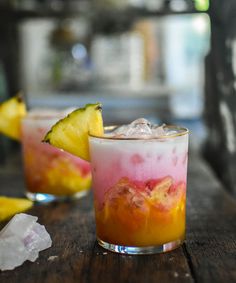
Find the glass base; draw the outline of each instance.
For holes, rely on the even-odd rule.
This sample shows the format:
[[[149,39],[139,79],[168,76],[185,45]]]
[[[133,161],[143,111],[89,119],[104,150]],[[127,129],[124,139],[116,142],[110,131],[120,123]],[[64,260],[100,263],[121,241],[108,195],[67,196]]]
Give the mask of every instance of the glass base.
[[[162,245],[158,246],[136,247],[132,246],[124,246],[112,244],[106,242],[98,238],[98,244],[104,248],[113,252],[124,254],[137,255],[153,254],[160,253],[168,252],[173,250],[177,248],[182,245],[184,241],[182,240],[177,240],[172,242],[166,243]]]
[[[44,203],[49,203],[55,201],[59,202],[71,200],[77,199],[81,198],[85,196],[89,193],[89,190],[83,190],[85,191],[78,192],[75,194],[67,196],[60,196],[49,194],[42,193],[38,193],[26,192],[26,197],[31,200],[35,202]]]

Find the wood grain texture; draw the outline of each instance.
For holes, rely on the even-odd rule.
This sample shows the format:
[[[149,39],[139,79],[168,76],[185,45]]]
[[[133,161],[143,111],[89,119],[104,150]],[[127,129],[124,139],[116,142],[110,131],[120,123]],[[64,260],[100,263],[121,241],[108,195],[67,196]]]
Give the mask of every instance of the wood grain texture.
[[[170,253],[144,256],[133,256],[121,255],[106,251],[97,245],[95,235],[95,226],[92,205],[92,194],[80,200],[68,203],[57,203],[44,206],[36,206],[27,213],[40,217],[38,222],[45,225],[53,240],[53,246],[49,249],[42,252],[35,263],[26,262],[21,266],[12,271],[0,272],[0,283],[29,283],[33,282],[38,283],[83,282],[81,283],[114,282],[136,283],[173,282],[236,282],[236,275],[235,268],[236,264],[235,231],[236,226],[233,222],[236,216],[236,203],[221,187],[206,164],[196,154],[190,154],[190,160],[188,186],[187,225],[187,241],[184,246]],[[23,191],[23,179],[21,173],[4,173],[0,171],[0,191],[13,195],[21,195]]]
[[[196,282],[236,282],[236,200],[226,192],[228,191],[222,189],[222,185],[214,177],[212,172],[209,168],[203,161],[199,159],[198,155],[192,156],[189,168],[189,179],[188,186],[189,192],[188,196],[187,209],[188,214],[187,221],[187,239],[186,250],[187,254],[190,258],[190,264],[193,270]]]

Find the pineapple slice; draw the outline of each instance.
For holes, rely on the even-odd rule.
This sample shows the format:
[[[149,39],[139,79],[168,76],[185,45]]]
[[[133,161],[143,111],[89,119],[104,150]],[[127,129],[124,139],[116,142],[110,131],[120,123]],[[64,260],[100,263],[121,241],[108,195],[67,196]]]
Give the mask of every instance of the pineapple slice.
[[[11,138],[16,140],[20,140],[21,132],[21,122],[22,118],[26,115],[26,106],[21,97],[18,95],[0,104],[0,133],[1,133]]]
[[[56,147],[64,150],[83,159],[88,161],[90,160],[88,138],[89,133],[93,135],[103,135],[103,123],[101,111],[101,106],[100,102],[95,104],[88,104],[83,108],[77,109],[72,112],[66,117],[58,121],[44,137],[43,142],[46,142]]]
[[[4,221],[15,215],[15,214],[23,212],[29,209],[33,206],[33,202],[29,200],[21,198],[13,198],[0,196],[0,221]]]

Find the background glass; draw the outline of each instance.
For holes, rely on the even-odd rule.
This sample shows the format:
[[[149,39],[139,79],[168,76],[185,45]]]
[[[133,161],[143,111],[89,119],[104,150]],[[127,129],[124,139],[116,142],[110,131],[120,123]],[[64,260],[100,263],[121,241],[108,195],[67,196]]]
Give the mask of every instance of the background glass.
[[[43,137],[54,123],[61,117],[57,114],[42,113],[40,114],[31,116],[29,115],[22,121],[22,143],[24,167],[25,179],[27,189],[26,196],[33,200],[47,202],[47,201],[56,200],[67,198],[77,198],[85,195],[90,187],[91,179],[90,167],[89,163],[77,157],[56,148],[48,144],[42,142]]]

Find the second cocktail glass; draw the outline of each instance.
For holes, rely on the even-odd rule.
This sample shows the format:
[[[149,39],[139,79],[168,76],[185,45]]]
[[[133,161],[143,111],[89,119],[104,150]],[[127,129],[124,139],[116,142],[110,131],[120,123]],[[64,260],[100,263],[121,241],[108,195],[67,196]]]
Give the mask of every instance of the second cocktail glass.
[[[21,126],[22,133],[21,137],[23,157],[25,180],[27,191],[26,193],[27,197],[35,201],[42,202],[46,202],[68,198],[78,198],[87,194],[91,184],[91,172],[89,163],[77,157],[62,150],[56,148],[48,144],[41,142],[44,136],[51,127],[58,120],[63,117],[62,113],[55,111],[40,111],[35,112],[28,113],[26,117],[22,121]]]
[[[112,251],[131,254],[145,254],[170,251],[181,245],[185,238],[185,219],[187,166],[188,152],[188,130],[184,128],[164,126],[165,134],[155,138],[121,138],[115,135],[109,130],[101,137],[90,135],[89,139],[92,171],[97,235],[98,241],[101,246]]]

